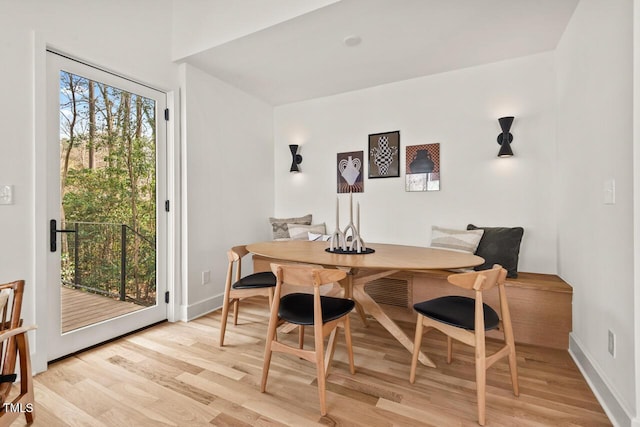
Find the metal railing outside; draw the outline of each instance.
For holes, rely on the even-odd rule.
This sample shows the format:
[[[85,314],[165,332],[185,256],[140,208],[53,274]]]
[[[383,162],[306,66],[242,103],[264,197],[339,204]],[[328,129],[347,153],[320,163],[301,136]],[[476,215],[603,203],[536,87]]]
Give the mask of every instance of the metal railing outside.
[[[72,228],[75,232],[63,236],[61,253],[62,261],[62,284],[123,301],[130,301],[143,306],[151,306],[156,304],[156,247],[155,238],[149,238],[125,224],[79,222],[66,222],[66,228]]]

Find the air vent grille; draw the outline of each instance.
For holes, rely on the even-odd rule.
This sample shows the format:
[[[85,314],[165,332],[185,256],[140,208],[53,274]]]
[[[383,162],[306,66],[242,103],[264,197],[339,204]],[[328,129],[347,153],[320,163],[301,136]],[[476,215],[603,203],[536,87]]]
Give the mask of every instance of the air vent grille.
[[[409,289],[409,285],[407,280],[387,278],[375,280],[365,285],[365,290],[377,303],[401,307],[408,307]]]

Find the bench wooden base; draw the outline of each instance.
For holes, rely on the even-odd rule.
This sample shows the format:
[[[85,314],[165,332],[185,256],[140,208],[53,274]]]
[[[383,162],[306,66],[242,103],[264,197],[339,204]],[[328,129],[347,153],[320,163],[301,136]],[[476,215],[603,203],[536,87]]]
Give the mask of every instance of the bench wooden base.
[[[560,349],[568,349],[569,337],[572,327],[572,287],[556,275],[529,273],[523,272],[515,279],[507,279],[506,287],[514,332],[516,342]],[[416,303],[430,299],[448,295],[465,295],[465,291],[449,284],[445,279],[452,272],[441,270],[397,273],[389,278],[397,281],[407,281],[408,302],[410,308]],[[390,316],[396,320],[415,321],[415,315],[412,309],[408,310],[398,307],[385,306]],[[497,289],[484,293],[484,301],[499,312],[499,303]],[[501,332],[491,330],[486,336],[498,338],[502,338]],[[376,291],[372,288],[371,293],[375,296]],[[474,296],[470,291],[467,296]],[[384,287],[384,283],[378,283]]]
[[[516,343],[518,343],[568,350],[569,337],[572,327],[572,287],[556,275],[520,272],[517,279],[507,279],[507,293]],[[449,284],[445,278],[453,272],[442,270],[431,270],[427,271],[411,271],[401,272],[367,285],[365,289],[377,303],[381,304],[391,319],[411,322],[415,322],[416,316],[412,308],[415,303],[445,295],[465,295],[463,290]],[[499,305],[497,289],[484,293],[484,301],[499,312]],[[254,256],[254,271],[268,271],[271,260]],[[489,331],[487,337],[503,338],[501,332]]]

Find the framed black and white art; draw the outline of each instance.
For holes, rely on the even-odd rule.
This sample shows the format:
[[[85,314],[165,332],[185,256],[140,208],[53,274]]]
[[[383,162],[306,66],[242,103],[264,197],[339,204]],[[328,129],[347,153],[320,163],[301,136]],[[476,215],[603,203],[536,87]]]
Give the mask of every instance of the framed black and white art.
[[[377,178],[400,177],[400,131],[389,132],[374,134],[370,134],[368,143],[369,151],[368,150],[369,159],[368,178]]]

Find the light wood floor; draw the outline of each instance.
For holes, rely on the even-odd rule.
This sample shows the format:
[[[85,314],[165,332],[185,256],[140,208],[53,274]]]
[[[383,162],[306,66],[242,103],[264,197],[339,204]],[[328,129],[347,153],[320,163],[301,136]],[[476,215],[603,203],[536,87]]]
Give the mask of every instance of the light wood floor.
[[[408,383],[410,354],[373,320],[366,329],[356,315],[352,316],[356,374],[349,375],[341,333],[327,388],[328,416],[320,417],[314,367],[305,361],[279,354],[273,356],[266,394],[259,393],[267,318],[266,300],[258,298],[241,305],[239,326],[228,326],[225,348],[217,347],[220,319],[219,311],[187,323],[165,323],[53,364],[48,371],[35,377],[36,397],[36,426],[293,426],[333,425],[354,426],[477,426],[473,356],[472,350],[462,345],[454,346],[454,362],[448,366],[445,361],[445,341],[436,331],[426,335],[422,347],[435,361],[439,368],[419,367],[415,385]],[[518,362],[521,396],[513,397],[506,362],[500,361],[488,371],[487,426],[607,426],[611,424],[567,352],[528,346],[518,346]],[[411,335],[415,326],[409,322],[400,324]],[[280,340],[296,342],[297,332]],[[15,425],[25,424],[23,417]]]

